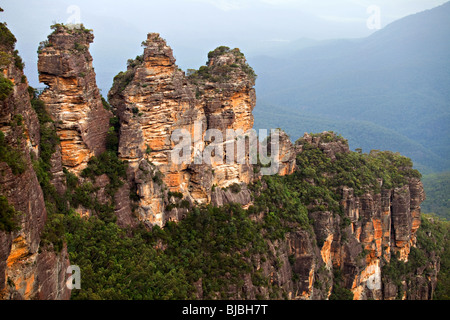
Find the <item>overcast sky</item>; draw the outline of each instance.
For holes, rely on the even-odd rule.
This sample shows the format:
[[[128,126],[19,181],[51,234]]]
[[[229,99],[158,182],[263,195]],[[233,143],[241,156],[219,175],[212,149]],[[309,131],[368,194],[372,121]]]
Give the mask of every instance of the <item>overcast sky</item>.
[[[26,63],[26,73],[32,86],[39,86],[37,79],[37,49],[39,42],[45,40],[50,32],[49,26],[56,22],[64,23],[81,21],[87,28],[94,29],[95,40],[91,50],[99,84],[105,96],[114,75],[125,68],[126,60],[142,53],[141,42],[146,39],[147,32],[158,32],[174,50],[178,65],[185,70],[189,68],[196,68],[205,63],[207,52],[220,45],[238,47],[248,56],[262,54],[274,46],[285,45],[300,38],[323,39],[366,37],[377,30],[368,28],[367,22],[374,14],[373,8],[379,10],[380,28],[402,17],[435,7],[449,0],[228,0],[167,0],[163,1],[143,0],[114,1],[98,0],[0,0],[0,5],[5,11],[0,14],[0,21],[5,21],[18,39],[17,47]]]

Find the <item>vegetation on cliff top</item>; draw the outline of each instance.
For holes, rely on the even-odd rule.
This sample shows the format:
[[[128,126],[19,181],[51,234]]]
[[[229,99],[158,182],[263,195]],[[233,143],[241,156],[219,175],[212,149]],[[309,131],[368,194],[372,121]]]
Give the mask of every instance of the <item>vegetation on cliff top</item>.
[[[59,32],[67,32],[70,34],[90,34],[94,31],[91,29],[87,29],[82,23],[74,24],[55,23],[49,27],[53,30],[53,34]]]
[[[208,60],[206,66],[201,66],[198,70],[190,69],[187,72],[187,76],[190,81],[197,85],[206,82],[210,82],[219,83],[226,82],[232,79],[233,75],[237,75],[239,70],[243,72],[253,81],[255,81],[257,76],[253,69],[249,65],[246,61],[243,53],[238,48],[232,49],[225,46],[221,46],[208,53]],[[223,63],[219,64],[214,62],[214,60],[222,56],[228,56],[233,57],[234,61],[233,63]]]
[[[72,24],[56,23],[50,26],[53,31],[49,37],[54,34],[67,32],[65,33],[72,34],[81,36],[92,35],[92,29],[88,29],[82,24]],[[79,42],[75,42],[71,52],[76,53],[83,53],[87,51],[87,46]],[[42,53],[43,49],[49,47],[53,47],[54,44],[47,39],[39,43],[37,51],[38,54]],[[82,39],[81,37],[77,39]],[[83,42],[85,40],[80,40]]]
[[[5,51],[12,51],[14,48],[15,44],[17,40],[15,37],[8,28],[7,29],[6,23],[0,23],[0,48]]]

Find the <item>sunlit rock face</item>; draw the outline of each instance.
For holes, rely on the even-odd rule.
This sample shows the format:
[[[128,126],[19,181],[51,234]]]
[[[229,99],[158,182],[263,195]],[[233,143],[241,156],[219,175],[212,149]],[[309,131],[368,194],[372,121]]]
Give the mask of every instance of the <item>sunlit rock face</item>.
[[[411,248],[415,246],[417,241],[417,231],[420,225],[420,205],[425,199],[424,189],[420,179],[410,177],[408,183],[402,186],[389,189],[381,188],[381,192],[377,193],[372,191],[356,196],[353,189],[345,186],[338,187],[341,197],[340,203],[343,210],[342,216],[332,212],[316,212],[310,213],[310,217],[314,223],[314,231],[319,243],[321,259],[327,271],[336,268],[342,271],[346,286],[352,291],[355,300],[376,299],[396,299],[398,290],[392,290],[390,283],[383,283],[382,274],[382,267],[396,255],[402,261],[408,261]],[[335,161],[337,153],[346,153],[351,152],[343,140],[334,138],[330,141],[323,139],[331,133],[325,133],[321,135],[313,136],[306,134],[297,144],[297,149],[300,153],[305,143],[321,150],[331,161]],[[414,297],[429,294],[431,289],[426,293],[420,292],[414,293]],[[423,283],[428,282],[417,276],[417,283]],[[430,279],[429,283],[432,288],[435,284],[436,279]],[[383,180],[379,179],[379,185],[383,186]],[[414,288],[404,288],[410,291]]]
[[[2,199],[2,221],[6,204],[15,210],[16,214],[15,221],[17,227],[10,230],[4,228],[0,229],[0,299],[70,299],[70,291],[65,285],[66,268],[70,264],[66,248],[60,252],[56,252],[47,247],[41,247],[41,237],[47,218],[47,211],[42,190],[31,162],[39,156],[41,140],[40,133],[40,126],[37,115],[31,105],[28,89],[28,82],[22,70],[12,58],[0,61],[0,69],[3,77],[9,80],[14,86],[10,93],[4,99],[0,99],[0,131],[2,135],[2,145],[18,156],[12,161],[0,162],[0,195]],[[0,42],[0,53],[2,57],[14,57],[14,42],[9,44]],[[3,35],[9,35],[9,30],[2,25]],[[56,151],[52,164],[56,164],[58,156]]]
[[[51,115],[57,126],[57,133],[61,141],[62,165],[78,175],[86,166],[89,159],[94,155],[98,155],[105,150],[106,137],[109,127],[110,113],[103,106],[100,93],[96,83],[96,75],[92,63],[92,58],[89,52],[89,46],[93,41],[94,37],[91,31],[79,26],[72,28],[62,25],[55,25],[54,30],[40,50],[38,64],[39,80],[49,86],[40,97],[45,103]]]
[[[172,192],[180,192],[189,203],[228,202],[224,193],[213,190],[229,187],[234,184],[249,183],[254,177],[247,150],[244,163],[226,160],[227,143],[235,142],[236,136],[227,136],[227,129],[232,129],[242,135],[254,126],[252,111],[255,105],[254,76],[244,71],[251,69],[238,49],[218,51],[209,59],[208,64],[195,73],[187,77],[176,65],[172,50],[158,34],[150,33],[144,44],[144,54],[128,62],[128,70],[117,75],[108,96],[111,104],[120,120],[120,134],[119,155],[121,159],[127,160],[137,176],[143,165],[141,161],[146,160],[161,173],[163,187]],[[153,181],[145,182],[140,179],[133,181],[138,185],[139,201],[139,218],[160,226],[168,219],[178,219],[172,215],[164,213],[164,203],[160,198],[161,190]],[[179,141],[175,140],[173,134],[182,131],[189,134],[190,143],[188,148],[187,161],[174,161],[172,153]],[[248,204],[249,194],[245,187],[242,195],[234,197],[244,205]],[[207,135],[209,129],[215,129],[221,133],[221,139]],[[199,154],[203,156],[206,151],[211,157],[210,163],[198,158]],[[215,151],[222,147],[223,153]]]

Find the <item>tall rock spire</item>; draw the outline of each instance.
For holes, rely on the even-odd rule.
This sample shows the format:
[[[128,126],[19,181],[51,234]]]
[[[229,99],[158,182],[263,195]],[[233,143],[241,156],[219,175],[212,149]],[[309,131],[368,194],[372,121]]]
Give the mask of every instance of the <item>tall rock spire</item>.
[[[57,125],[57,132],[61,142],[63,165],[71,171],[78,173],[85,168],[90,157],[105,152],[106,138],[109,127],[110,113],[103,108],[100,92],[97,86],[91,56],[89,52],[89,46],[93,41],[94,37],[90,30],[85,29],[82,25],[70,27],[61,24],[57,24],[51,27],[55,30],[41,45],[39,49],[39,59],[38,64],[39,80],[49,86],[40,97],[45,103],[53,119]]]
[[[249,183],[253,177],[253,171],[249,163],[228,163],[221,161],[208,164],[194,161],[197,154],[202,153],[211,142],[205,135],[208,129],[215,129],[222,132],[223,140],[221,147],[225,147],[227,129],[246,131],[253,127],[252,111],[255,105],[255,76],[239,49],[220,47],[210,53],[208,63],[195,72],[191,70],[188,76],[176,65],[172,50],[157,33],[150,33],[143,43],[144,53],[133,60],[129,60],[127,71],[118,74],[108,96],[110,102],[120,120],[120,134],[119,155],[121,159],[128,161],[137,173],[142,165],[142,161],[148,161],[162,173],[162,181],[169,191],[182,194],[184,199],[191,203],[206,203],[213,202],[220,204],[228,201],[220,191],[233,184]],[[144,220],[155,221],[153,217],[158,216],[157,223],[161,225],[168,219],[178,220],[178,215],[173,216],[168,210],[162,215],[163,206],[159,195],[138,182],[138,193],[142,188],[139,209]],[[179,163],[172,161],[171,156],[176,144],[171,138],[176,129],[181,129],[190,134],[191,143],[188,157],[190,161]],[[245,189],[242,194],[233,199],[245,205],[250,201],[249,192]]]

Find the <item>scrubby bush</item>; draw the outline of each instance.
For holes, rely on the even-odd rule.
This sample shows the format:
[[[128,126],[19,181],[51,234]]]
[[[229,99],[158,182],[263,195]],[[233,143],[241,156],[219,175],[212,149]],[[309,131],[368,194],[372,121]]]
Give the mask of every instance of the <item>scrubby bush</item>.
[[[18,214],[13,206],[9,204],[9,203],[6,197],[2,195],[0,195],[0,230],[7,232],[10,232],[19,230],[20,228],[17,221],[18,215]]]
[[[0,101],[2,101],[9,97],[9,96],[12,92],[14,87],[14,84],[8,79],[4,77],[2,73],[0,73]]]
[[[0,47],[2,47],[7,51],[12,51],[14,48],[16,41],[17,41],[15,37],[6,26],[6,24],[4,23],[0,23]]]
[[[26,169],[26,163],[23,154],[18,150],[7,144],[6,139],[4,133],[0,131],[0,162],[4,162],[8,164],[12,171],[13,175],[18,175],[24,173]]]
[[[232,184],[230,187],[229,187],[231,191],[231,192],[236,193],[242,192],[241,191],[241,185],[237,183]]]

